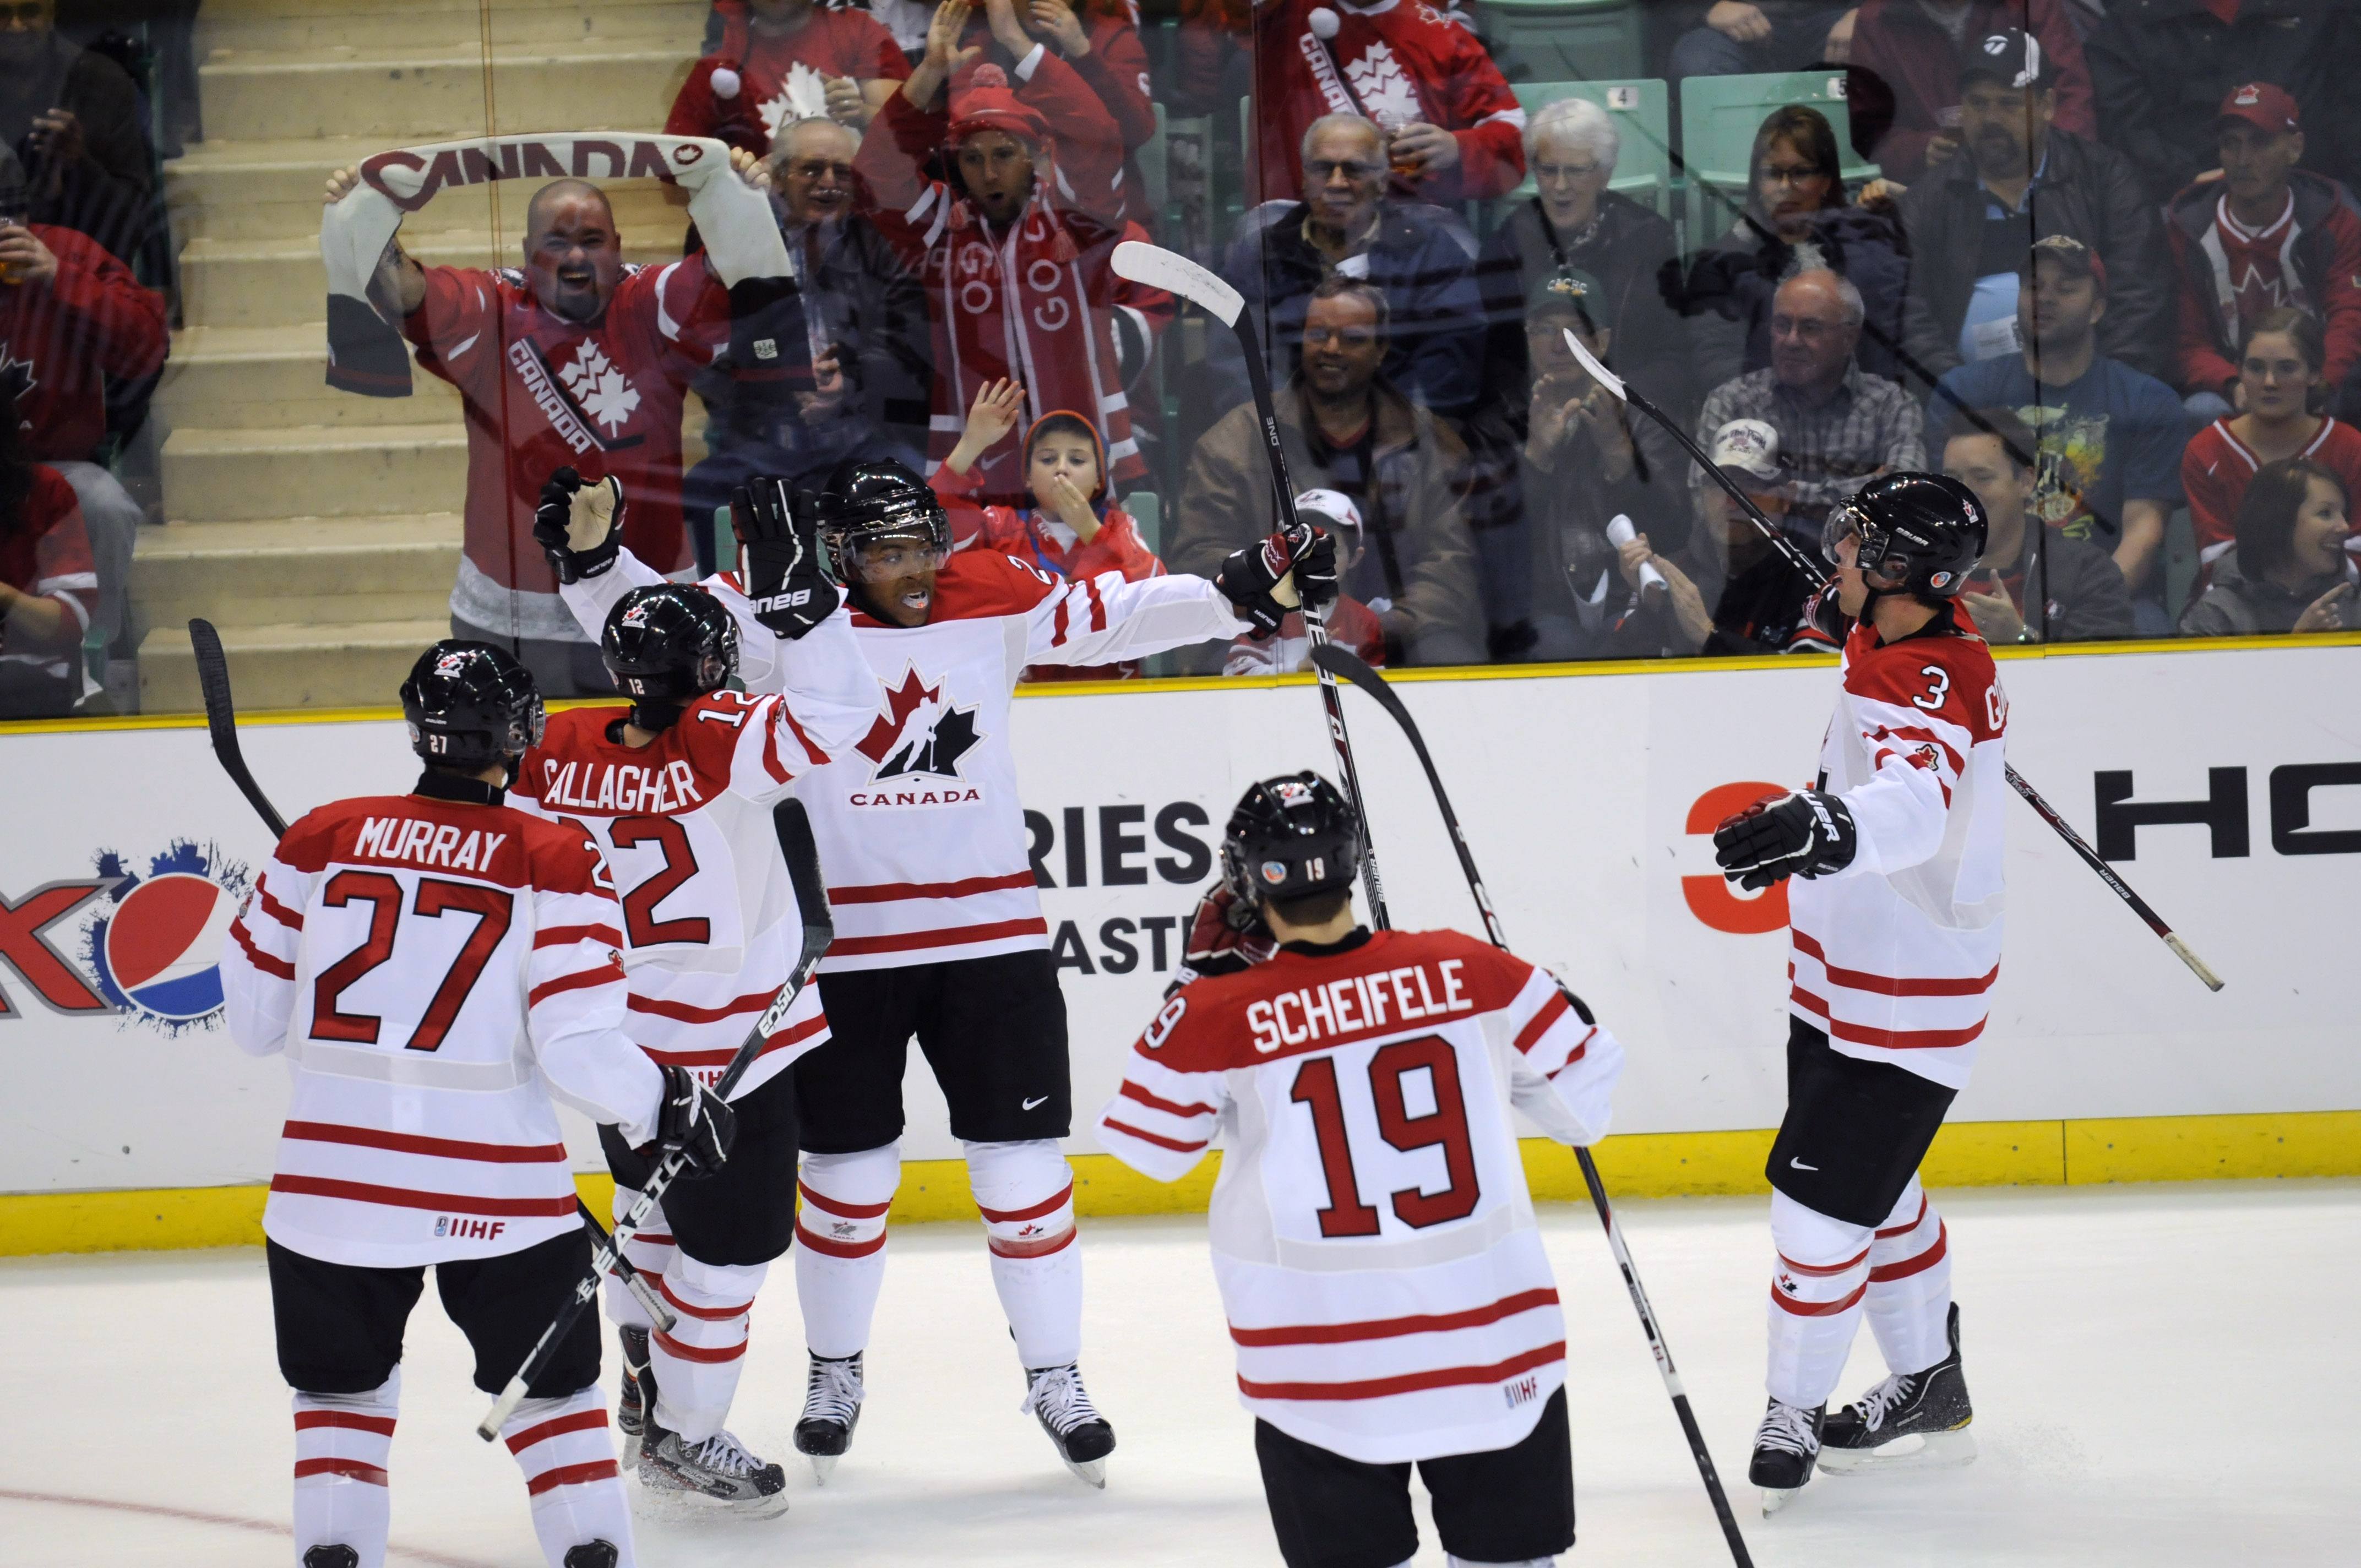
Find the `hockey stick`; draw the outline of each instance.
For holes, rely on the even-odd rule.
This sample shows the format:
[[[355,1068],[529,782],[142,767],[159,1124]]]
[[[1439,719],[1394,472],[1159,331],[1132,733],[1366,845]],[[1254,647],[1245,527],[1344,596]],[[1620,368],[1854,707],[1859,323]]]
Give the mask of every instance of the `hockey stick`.
[[[786,865],[802,920],[802,944],[796,965],[771,1004],[756,1022],[713,1088],[724,1101],[761,1055],[768,1037],[782,1028],[788,1013],[809,981],[834,937],[826,885],[805,806],[790,795],[773,807],[774,830]],[[476,1430],[485,1442],[493,1442],[581,1314],[598,1292],[600,1280],[620,1255],[620,1249],[644,1225],[687,1161],[677,1146],[667,1149],[636,1201],[594,1254],[591,1266]]]
[[[1614,1212],[1602,1179],[1588,1148],[1574,1146],[1577,1162],[1714,1509],[1737,1565],[1752,1568],[1752,1560]],[[1395,691],[1377,672],[1348,650],[1331,645],[1312,652],[1314,663],[1347,680],[1378,702],[1399,725],[1421,762],[1454,845],[1464,875],[1494,947],[1509,951],[1503,928],[1477,866],[1464,830],[1419,728]]]
[[[236,728],[236,712],[223,649],[215,628],[203,619],[192,619],[189,627],[213,746],[222,765],[276,839],[286,837],[287,825],[260,788],[244,760]],[[668,1330],[678,1321],[656,1292],[627,1260],[619,1259],[618,1275],[659,1324]],[[598,1219],[577,1196],[577,1207],[581,1219],[601,1245],[608,1243],[608,1233]]]
[[[1265,366],[1240,292],[1207,269],[1170,250],[1144,242],[1128,240],[1115,247],[1109,263],[1118,277],[1163,291],[1195,304],[1235,332],[1261,427],[1281,525],[1292,532],[1300,524],[1279,421]],[[1381,881],[1373,849],[1367,839],[1367,817],[1335,676],[1315,661],[1315,669],[1333,751],[1345,792],[1364,818],[1363,878],[1373,909],[1385,906]],[[1329,646],[1325,609],[1306,606],[1301,611],[1313,650]]]
[[[1827,587],[1828,575],[1789,539],[1717,465],[1677,422],[1609,370],[1568,328],[1564,334],[1568,345],[1593,379],[1620,400],[1652,419],[1675,439],[1706,474],[1735,500],[1752,523],[1789,564],[1819,587]],[[2004,769],[2007,783],[2093,872],[2211,991],[2219,992],[2224,983],[2142,897],[2136,893],[2016,770],[2010,764]]]

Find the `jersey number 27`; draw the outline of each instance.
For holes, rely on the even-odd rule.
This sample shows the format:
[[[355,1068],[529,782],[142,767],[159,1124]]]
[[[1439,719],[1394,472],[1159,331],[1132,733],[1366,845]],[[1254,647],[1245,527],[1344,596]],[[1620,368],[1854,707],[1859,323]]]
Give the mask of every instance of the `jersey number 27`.
[[[1466,1218],[1480,1201],[1476,1165],[1455,1049],[1440,1036],[1427,1036],[1384,1045],[1369,1059],[1368,1079],[1379,1134],[1390,1147],[1405,1154],[1438,1146],[1443,1151],[1449,1184],[1432,1194],[1413,1185],[1390,1193],[1389,1201],[1398,1220],[1416,1229]],[[1290,1101],[1309,1107],[1329,1201],[1318,1212],[1321,1234],[1331,1239],[1378,1235],[1382,1221],[1376,1208],[1362,1202],[1334,1057],[1308,1058],[1298,1070],[1290,1093]],[[1430,1074],[1434,1110],[1416,1117],[1409,1113],[1404,1091],[1405,1076],[1422,1069]]]

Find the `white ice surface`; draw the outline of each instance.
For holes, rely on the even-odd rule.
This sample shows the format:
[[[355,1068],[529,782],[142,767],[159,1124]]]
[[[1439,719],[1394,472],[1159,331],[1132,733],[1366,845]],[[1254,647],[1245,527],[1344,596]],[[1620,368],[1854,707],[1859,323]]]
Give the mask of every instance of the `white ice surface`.
[[[2361,1501],[2351,1415],[2361,1381],[2361,1182],[1938,1193],[1949,1221],[1981,1459],[1968,1470],[1820,1480],[1772,1521],[1743,1481],[1747,1442],[1759,1411],[1769,1247],[1760,1200],[1628,1204],[1625,1227],[1759,1564],[1773,1565],[2317,1564],[2361,1563]],[[1121,1438],[1103,1495],[1071,1478],[1017,1405],[1022,1386],[976,1234],[955,1224],[898,1230],[872,1354],[869,1404],[852,1452],[824,1492],[789,1448],[804,1366],[789,1265],[779,1265],[760,1303],[734,1429],[760,1452],[789,1462],[793,1511],[768,1523],[642,1521],[639,1553],[649,1568],[883,1564],[1224,1564],[1276,1563],[1199,1222],[1177,1219],[1089,1223],[1085,1374]],[[292,1431],[273,1360],[262,1255],[238,1251],[0,1263],[6,1416],[0,1419],[0,1561],[15,1568],[284,1564]],[[1543,1221],[1566,1305],[1580,1541],[1566,1564],[1712,1564],[1728,1560],[1625,1296],[1588,1210],[1551,1205]],[[413,1318],[393,1474],[394,1568],[531,1568],[539,1562],[514,1462],[471,1435],[485,1403],[430,1288]],[[1848,1398],[1882,1371],[1865,1327],[1843,1387]],[[1421,1568],[1442,1560],[1430,1530]]]

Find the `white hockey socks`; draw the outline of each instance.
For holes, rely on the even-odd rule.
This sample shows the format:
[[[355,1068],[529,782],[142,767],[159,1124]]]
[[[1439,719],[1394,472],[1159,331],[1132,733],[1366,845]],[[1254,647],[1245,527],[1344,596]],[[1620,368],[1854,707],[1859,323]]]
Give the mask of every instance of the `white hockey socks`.
[[[649,1280],[658,1280],[668,1273],[677,1250],[659,1204],[652,1216],[647,1229],[631,1236],[622,1249],[622,1256]],[[647,1312],[620,1278],[610,1274],[603,1283],[603,1308],[608,1320],[620,1326],[653,1329]],[[612,1222],[619,1223],[639,1199],[639,1191],[617,1187],[611,1211]]]
[[[679,1251],[657,1288],[678,1319],[673,1330],[651,1334],[651,1355],[657,1392],[656,1422],[693,1442],[711,1437],[725,1425],[747,1351],[750,1310],[769,1266],[707,1265]]]
[[[390,1526],[389,1457],[398,1410],[401,1370],[397,1366],[380,1387],[359,1395],[324,1395],[297,1392],[292,1400],[296,1458],[293,1467],[294,1561],[300,1564],[305,1552],[314,1546],[342,1544],[357,1552],[360,1568],[382,1568]]]
[[[1773,1399],[1808,1410],[1825,1405],[1837,1387],[1860,1321],[1871,1268],[1872,1229],[1819,1213],[1774,1190],[1772,1200],[1772,1233],[1778,1255],[1767,1309],[1769,1346],[1767,1388]]]
[[[1053,1140],[963,1144],[972,1186],[986,1231],[994,1280],[1015,1338],[1021,1364],[1030,1370],[1077,1363],[1080,1354],[1082,1279],[1072,1202],[1072,1171]]]
[[[1949,1354],[1947,1322],[1950,1299],[1950,1265],[1946,1227],[1914,1176],[1886,1223],[1875,1231],[1871,1249],[1865,1312],[1890,1372],[1905,1375],[1927,1370]]]
[[[798,1186],[801,1201],[795,1232],[796,1275],[808,1351],[823,1358],[842,1359],[865,1350],[883,1278],[888,1212],[900,1180],[899,1146],[896,1142],[866,1151],[832,1155],[807,1153],[802,1157]]]
[[[501,1430],[501,1436],[522,1469],[531,1502],[534,1529],[549,1568],[562,1568],[566,1552],[593,1541],[605,1540],[619,1552],[618,1568],[634,1568],[635,1559],[629,1506],[619,1472],[599,1387],[595,1384],[564,1398],[526,1399]]]

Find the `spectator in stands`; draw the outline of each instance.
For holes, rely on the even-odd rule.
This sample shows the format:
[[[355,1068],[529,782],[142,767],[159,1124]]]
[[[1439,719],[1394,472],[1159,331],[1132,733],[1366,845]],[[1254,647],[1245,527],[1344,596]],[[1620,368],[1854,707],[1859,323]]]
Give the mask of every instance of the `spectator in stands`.
[[[2091,538],[2111,552],[2134,598],[2143,635],[2168,635],[2158,558],[2166,518],[2182,500],[2178,462],[2185,428],[2179,400],[2163,383],[2100,351],[2098,327],[2110,313],[2110,270],[2098,254],[2070,236],[2053,235],[2036,242],[2026,259],[2018,300],[2021,354],[1961,366],[1941,378],[1933,400],[1933,417],[1946,432],[1968,411],[1997,406],[2014,409],[2037,436],[2035,510],[2047,526],[2073,538]]]
[[[1879,473],[1924,466],[1923,417],[1917,403],[1894,382],[1865,374],[1854,357],[1865,308],[1852,282],[1823,269],[1796,273],[1779,285],[1772,306],[1772,365],[1725,382],[1707,397],[1697,426],[1698,444],[1708,445],[1734,420],[1760,420],[1776,433],[1776,459],[1789,501],[1789,521],[1813,549],[1828,508]],[[1701,474],[1691,476],[1691,489],[1708,482]]]
[[[1290,611],[1268,638],[1243,632],[1233,642],[1221,672],[1226,676],[1246,676],[1298,673],[1310,668],[1310,640],[1300,611]],[[1366,532],[1358,508],[1347,498],[1333,490],[1312,488],[1296,497],[1297,517],[1335,537],[1339,578],[1351,577],[1366,554]],[[1348,594],[1340,594],[1328,607],[1325,630],[1329,641],[1350,650],[1374,668],[1384,667],[1387,642],[1379,618],[1367,605]]]
[[[2350,536],[2347,491],[2333,471],[2301,457],[2268,464],[2254,476],[2239,506],[2234,549],[2217,560],[2211,585],[2180,618],[2180,630],[2192,637],[2339,631],[2347,627],[2358,574],[2346,546]]]
[[[1172,114],[1196,115],[1235,111],[1239,102],[1251,100],[1250,48],[1254,0],[1179,0],[1170,80],[1159,82]]]
[[[2009,409],[1976,410],[1971,418],[1955,425],[1942,453],[1942,472],[1968,486],[1982,503],[1989,524],[1986,550],[1960,597],[1980,632],[1993,644],[2129,638],[2136,628],[2133,603],[2119,569],[2106,552],[2089,541],[2044,528],[2034,510],[2037,493],[2033,458],[2039,445],[2028,427]]]
[[[1120,188],[1124,215],[1153,234],[1161,215],[1150,209],[1137,154],[1157,132],[1148,56],[1137,24],[1137,11],[1130,0],[1027,0],[1025,16],[1032,35],[1052,45],[1091,88],[1118,128],[1126,158]]]
[[[1861,296],[1864,313],[1858,362],[1869,375],[1899,378],[1895,351],[1901,341],[1909,279],[1899,231],[1887,214],[1850,204],[1840,178],[1838,144],[1827,117],[1809,106],[1789,105],[1769,115],[1758,131],[1749,164],[1753,172],[1748,203],[1722,238],[1692,259],[1683,305],[1691,319],[1691,345],[1699,383],[1709,388],[1772,363],[1771,320],[1773,296],[1782,280],[1795,271],[1826,269],[1848,279]]]
[[[24,445],[15,394],[0,382],[0,718],[55,717],[71,711],[83,697],[80,647],[93,619],[98,581],[74,490],[54,469],[36,463]]]
[[[18,0],[0,9],[0,145],[12,148],[29,180],[29,221],[77,230],[127,261],[148,232],[154,192],[150,155],[139,115],[137,87],[118,64],[103,54],[76,44],[55,29],[56,0]]]
[[[2348,181],[2361,162],[2356,157],[2352,94],[2355,49],[2361,46],[2361,22],[2348,6],[2307,0],[2112,0],[2103,24],[2085,39],[2085,52],[2097,94],[2102,135],[2136,168],[2150,204],[2162,204],[2202,172],[2217,167],[2214,115],[2224,97],[2241,83],[2275,82],[2293,96],[2310,130],[2308,167]]]
[[[1300,161],[1307,132],[1317,118],[1358,114],[1377,123],[1383,138],[1377,161],[1389,170],[1394,195],[1438,203],[1489,200],[1513,190],[1524,177],[1523,110],[1477,38],[1439,8],[1385,0],[1262,0],[1252,11],[1254,152],[1248,172],[1261,201],[1296,200],[1312,187]],[[1338,31],[1325,40],[1312,30],[1310,17],[1323,7],[1338,18]]]
[[[715,137],[762,156],[788,123],[822,115],[860,129],[909,73],[909,64],[886,27],[864,9],[823,6],[815,0],[747,0],[746,6],[724,14],[720,43],[690,69],[664,126],[667,135]]]
[[[703,253],[660,269],[624,266],[612,209],[600,188],[586,181],[565,179],[543,186],[525,206],[522,274],[419,263],[395,240],[369,286],[371,302],[416,348],[419,364],[457,388],[467,409],[468,466],[464,554],[451,599],[453,635],[506,645],[530,669],[544,696],[611,691],[597,643],[586,638],[557,594],[555,575],[531,532],[542,482],[558,467],[572,466],[588,479],[616,477],[627,498],[621,542],[657,572],[686,576],[691,564],[683,520],[681,426],[686,390],[730,341],[730,292]],[[331,176],[324,197],[332,206],[358,184],[356,168]]]
[[[1480,293],[1453,217],[1435,208],[1387,196],[1383,134],[1374,123],[1356,114],[1320,117],[1304,132],[1301,153],[1309,198],[1301,202],[1266,203],[1247,216],[1221,269],[1263,323],[1269,379],[1279,385],[1294,372],[1309,302],[1323,280],[1339,276],[1363,279],[1384,295],[1391,322],[1386,375],[1393,389],[1434,410],[1457,414],[1478,400],[1485,342]],[[1217,334],[1209,347],[1228,403],[1245,400],[1247,387],[1231,334]]]
[[[154,375],[166,359],[169,334],[165,302],[96,241],[66,227],[9,220],[7,213],[21,209],[9,193],[23,189],[14,157],[0,147],[0,386],[14,391],[21,440],[28,457],[55,470],[74,490],[98,576],[91,604],[95,624],[111,647],[126,629],[126,600],[140,507],[98,458],[106,435],[105,378],[131,380]]]
[[[1686,25],[1673,47],[1665,71],[1674,82],[1696,75],[1728,75],[1796,71],[1822,60],[1841,61],[1849,56],[1856,7],[1808,0],[1714,0],[1711,4],[1689,7]]]
[[[1606,111],[1586,98],[1565,98],[1543,106],[1524,129],[1524,147],[1538,194],[1516,205],[1486,243],[1476,267],[1488,327],[1482,385],[1488,393],[1512,394],[1532,384],[1522,316],[1523,304],[1536,287],[1576,272],[1587,276],[1584,311],[1616,344],[1627,377],[1656,403],[1682,418],[1693,404],[1686,344],[1678,315],[1665,300],[1662,275],[1674,258],[1676,242],[1672,225],[1651,208],[1609,189],[1620,152],[1620,133]]]
[[[1301,372],[1275,393],[1275,409],[1290,473],[1296,484],[1335,490],[1352,500],[1361,512],[1370,549],[1341,588],[1378,613],[1390,664],[1463,664],[1481,661],[1485,627],[1467,527],[1458,497],[1468,461],[1466,446],[1445,423],[1394,389],[1380,373],[1388,356],[1388,306],[1384,292],[1365,281],[1339,276],[1315,289],[1304,320]],[[1232,410],[1200,440],[1191,455],[1163,556],[1173,570],[1211,576],[1227,554],[1268,532],[1275,523],[1270,472],[1257,410],[1250,402]]]
[[[2315,317],[2290,306],[2265,312],[2252,321],[2233,397],[2244,411],[2217,420],[2190,442],[2181,458],[2181,477],[2203,572],[2233,544],[2239,503],[2254,474],[2266,464],[2300,456],[2334,472],[2350,494],[2361,489],[2361,430],[2319,411],[2323,392],[2323,334]]]
[[[2017,277],[2036,237],[2066,235],[2092,250],[2118,260],[2097,351],[2152,376],[2169,374],[2171,302],[2158,217],[2129,163],[2111,149],[2056,126],[2059,93],[2051,61],[2037,41],[2015,29],[1987,37],[1960,67],[1960,135],[1964,152],[1909,188],[1899,203],[1915,265],[1906,345],[1915,376],[1938,377],[1963,363],[2014,356],[2023,345],[2015,331]]]
[[[1880,164],[1883,179],[1907,185],[1946,164],[1961,150],[1960,95],[1961,60],[1987,38],[2021,26],[2039,47],[2057,95],[2055,126],[2084,138],[2096,138],[2098,128],[2092,88],[2077,34],[2067,15],[2065,0],[1867,0],[1859,12],[1849,60],[1855,82],[1864,71],[1881,79],[1894,99],[1893,122],[1860,150]],[[1861,121],[1855,118],[1856,144],[1861,143]]]
[[[2306,146],[2293,97],[2267,82],[2236,86],[2223,102],[2215,123],[2223,178],[2194,182],[2174,198],[2166,229],[2180,272],[2177,380],[2193,419],[2212,420],[2232,412],[2238,378],[2237,347],[2261,315],[2289,304],[2311,312],[2325,327],[2325,362],[2312,367],[2334,389],[2361,363],[2361,218],[2336,182],[2297,167]]]
[[[1146,477],[1126,389],[1147,362],[1173,302],[1115,277],[1107,259],[1127,228],[1119,216],[1122,148],[1115,126],[1083,79],[1019,27],[1011,0],[989,0],[990,47],[1009,62],[978,61],[986,46],[961,42],[970,5],[949,0],[937,10],[924,57],[868,128],[854,163],[872,200],[871,221],[923,282],[931,323],[933,376],[931,456],[950,455],[977,392],[991,382],[1017,380],[1026,389],[1027,423],[1060,408],[1097,411],[1114,484],[1126,489]],[[1020,459],[1006,449],[982,456],[979,501],[1019,507],[1028,499]],[[957,186],[928,176],[929,163],[947,148]]]
[[[728,502],[731,489],[759,473],[812,485],[849,455],[891,456],[918,467],[927,448],[930,378],[926,304],[919,281],[866,214],[856,210],[855,157],[860,138],[843,124],[824,117],[794,121],[782,132],[769,161],[774,208],[802,281],[801,304],[816,382],[790,398],[741,397],[729,359],[719,359],[695,385],[711,417],[707,436],[710,455],[689,471],[683,495],[700,571],[708,575],[714,566],[714,535],[698,523]]]

